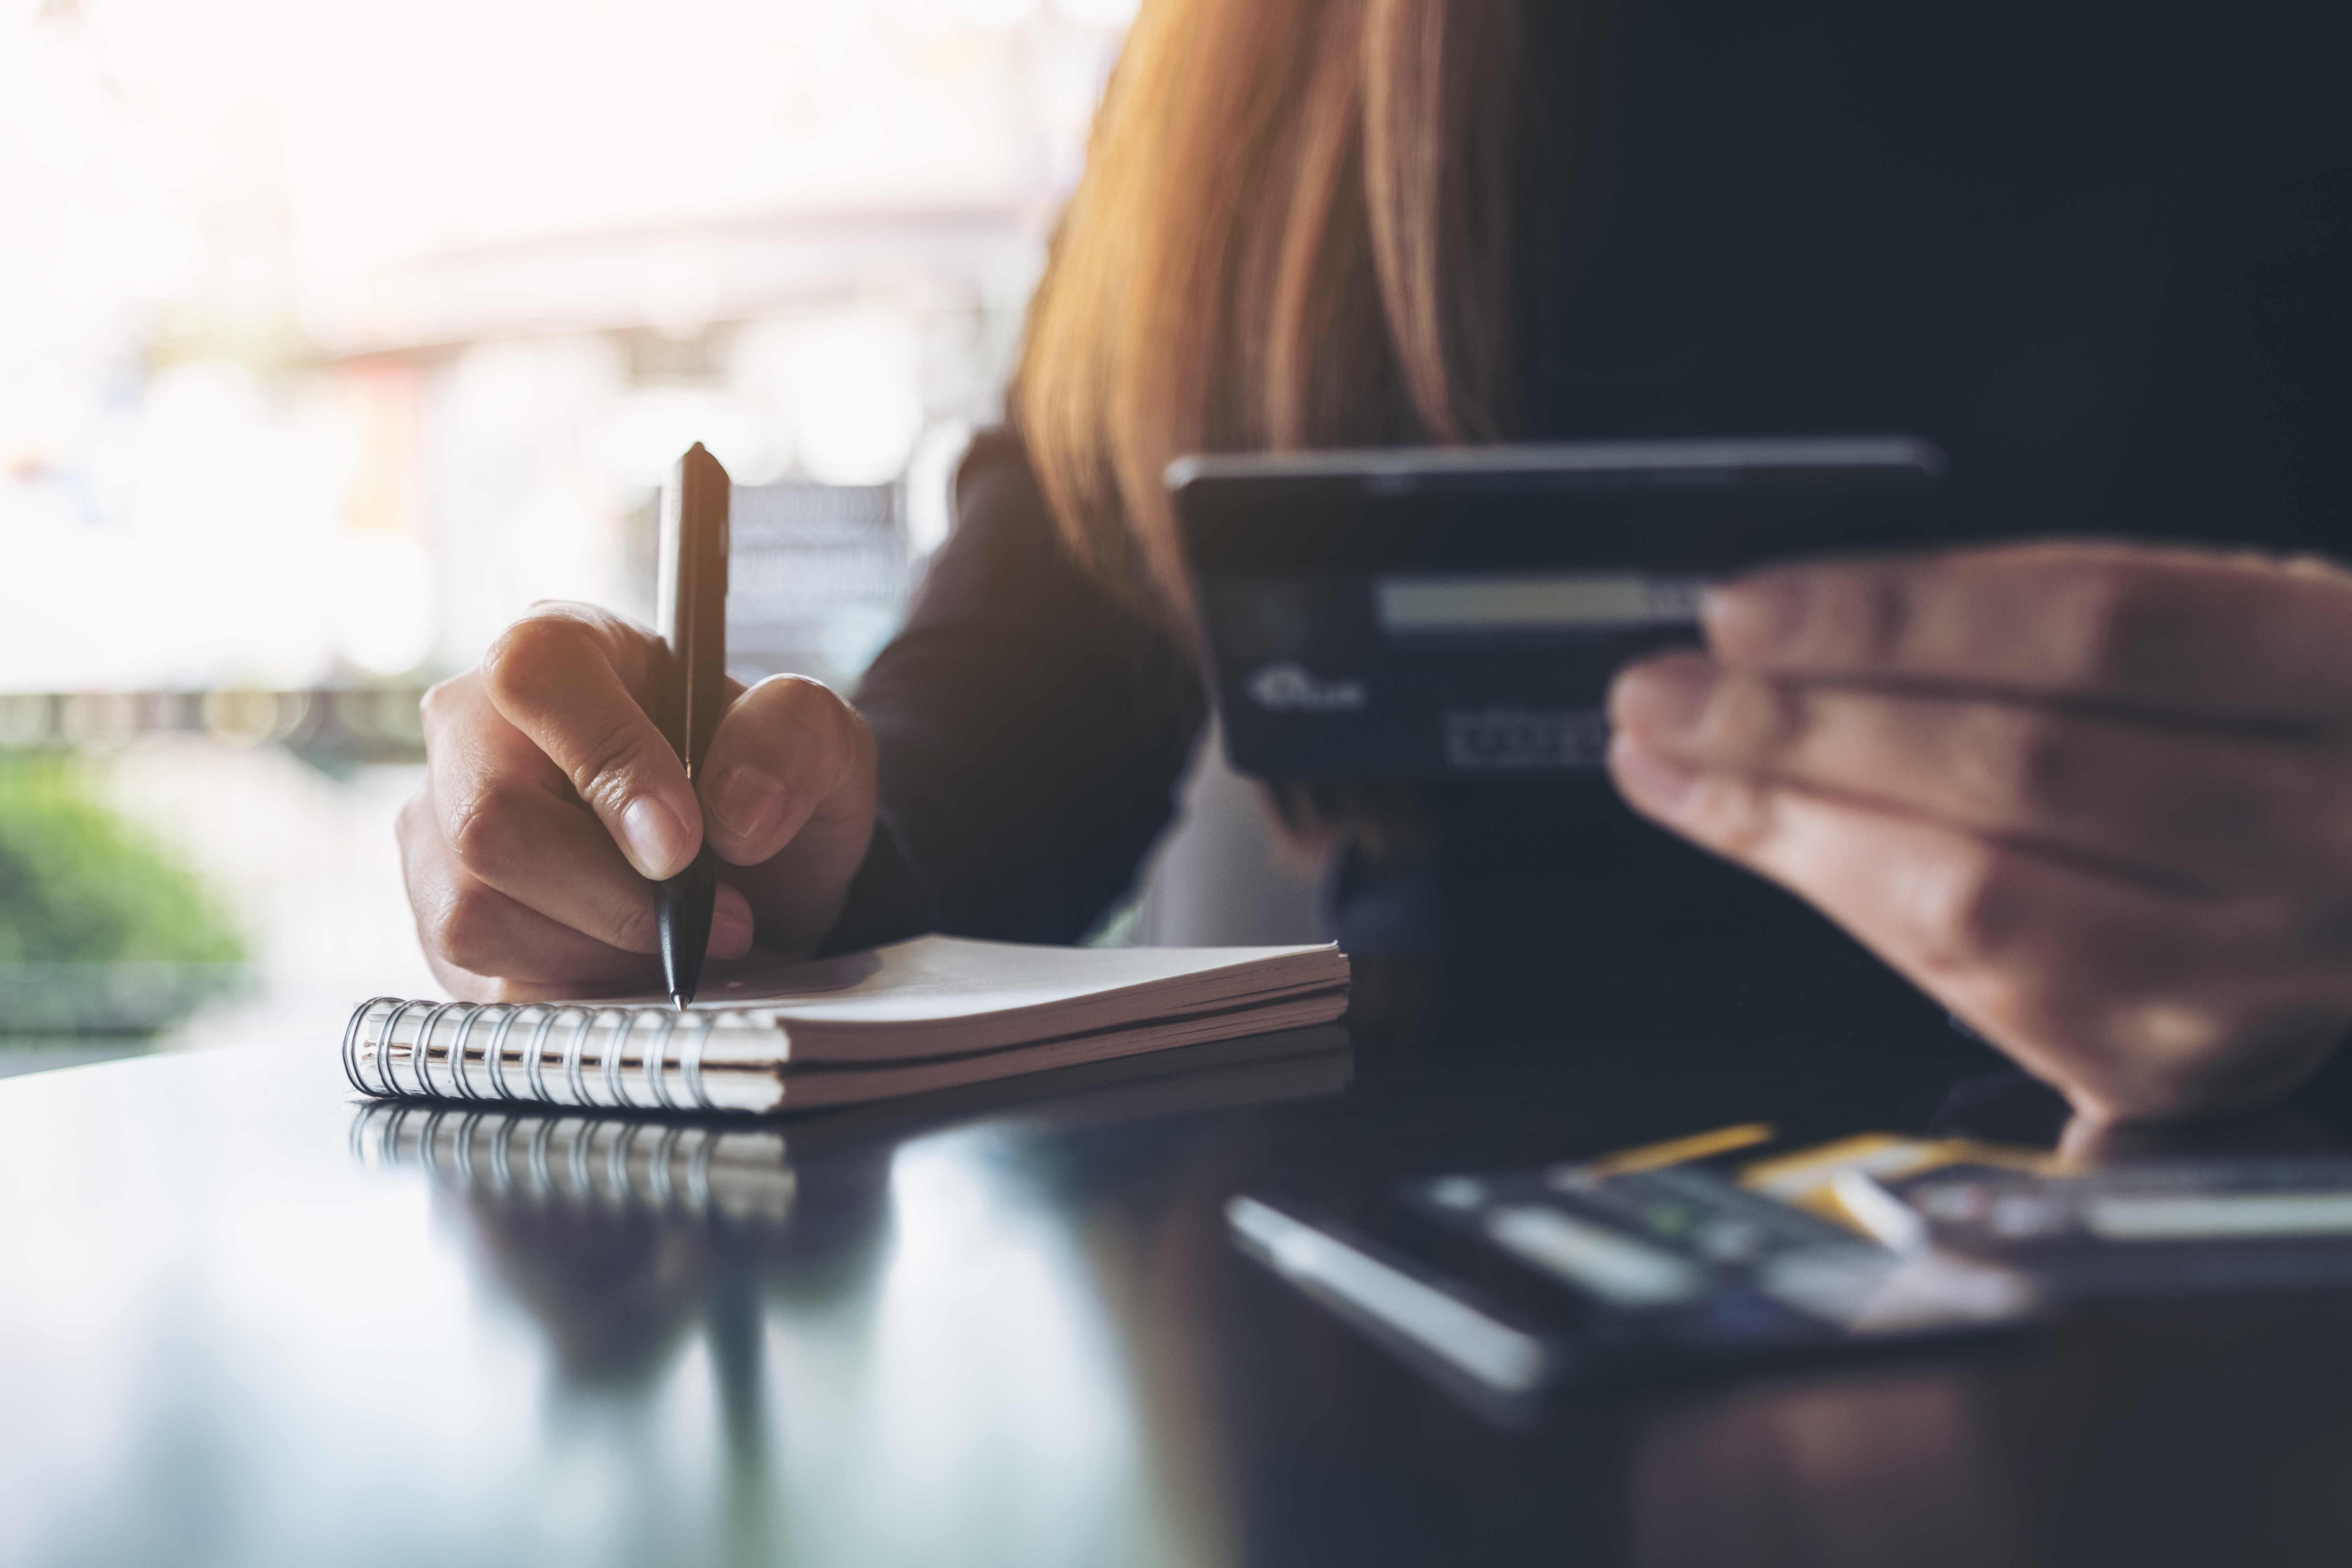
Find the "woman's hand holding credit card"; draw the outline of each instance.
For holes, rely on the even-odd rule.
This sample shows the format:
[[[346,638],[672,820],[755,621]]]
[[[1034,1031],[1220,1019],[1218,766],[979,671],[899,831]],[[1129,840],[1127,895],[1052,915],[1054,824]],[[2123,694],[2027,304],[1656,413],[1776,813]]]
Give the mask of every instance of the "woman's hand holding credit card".
[[[1803,564],[1756,572],[1706,592],[1704,652],[1674,652],[1627,668],[1612,690],[1610,767],[1623,795],[1649,817],[1802,895],[2028,1068],[2058,1085],[2090,1120],[2168,1119],[2249,1105],[2283,1091],[2325,1059],[2352,1021],[2352,574],[2318,562],[2126,544],[2052,542]]]
[[[1560,780],[1603,763],[1637,811],[1810,900],[2026,1067],[2063,1089],[2089,1124],[2191,1117],[2255,1104],[2287,1090],[2327,1057],[2352,1021],[2352,574],[2311,555],[2225,553],[2183,542],[2027,540],[1948,484],[1944,454],[1918,438],[1883,435],[1184,459],[1170,471],[1230,756],[1258,778]],[[2278,518],[2268,542],[2281,552],[2331,542],[2326,519]]]

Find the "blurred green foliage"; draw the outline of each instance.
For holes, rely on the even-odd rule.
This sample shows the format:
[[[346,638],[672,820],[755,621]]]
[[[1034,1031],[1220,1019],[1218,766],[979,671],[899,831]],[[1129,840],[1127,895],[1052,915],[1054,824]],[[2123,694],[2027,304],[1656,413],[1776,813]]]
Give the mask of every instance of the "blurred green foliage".
[[[0,963],[155,961],[236,963],[245,958],[243,941],[194,875],[92,796],[82,769],[62,755],[31,753],[0,758]]]
[[[238,984],[247,952],[238,929],[194,873],[95,796],[85,764],[56,752],[0,753],[0,1033],[143,1033],[175,1022],[205,998]]]

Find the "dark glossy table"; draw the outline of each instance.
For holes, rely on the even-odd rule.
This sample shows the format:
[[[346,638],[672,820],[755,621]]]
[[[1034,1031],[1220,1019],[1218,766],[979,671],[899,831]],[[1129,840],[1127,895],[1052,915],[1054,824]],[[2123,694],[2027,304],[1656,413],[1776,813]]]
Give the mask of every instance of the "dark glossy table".
[[[938,1102],[791,1124],[730,1199],[709,1170],[652,1191],[646,1149],[709,1133],[659,1124],[530,1161],[528,1138],[491,1150],[363,1103],[340,1080],[331,1046],[141,1058],[0,1083],[0,1564],[634,1563],[1012,1564],[2312,1563],[2352,1560],[2352,1298],[2235,1296],[2077,1316],[2021,1341],[1590,1401],[1531,1434],[1496,1430],[1233,1250],[1219,1216],[1228,1194],[1306,1173],[1370,1195],[1386,1173],[1536,1163],[1759,1117],[1801,1134],[1941,1125],[2013,1138],[2056,1136],[2063,1108],[1861,963],[1801,954],[1639,956],[1570,973],[1361,964],[1353,1048],[1134,1080],[1066,1080],[1028,1099]],[[2318,1100],[2246,1134],[2327,1142],[2330,1113]]]

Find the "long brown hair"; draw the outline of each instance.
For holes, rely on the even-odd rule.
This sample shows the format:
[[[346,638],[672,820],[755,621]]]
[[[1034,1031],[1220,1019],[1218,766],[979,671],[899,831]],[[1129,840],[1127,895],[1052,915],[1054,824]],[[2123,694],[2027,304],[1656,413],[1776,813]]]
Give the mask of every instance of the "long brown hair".
[[[1085,173],[1062,221],[1032,314],[1011,408],[1057,525],[1077,558],[1133,605],[1184,635],[1181,578],[1161,479],[1167,462],[1184,452],[1490,441],[1515,431],[1513,158],[1522,106],[1523,0],[1145,0],[1095,123]]]

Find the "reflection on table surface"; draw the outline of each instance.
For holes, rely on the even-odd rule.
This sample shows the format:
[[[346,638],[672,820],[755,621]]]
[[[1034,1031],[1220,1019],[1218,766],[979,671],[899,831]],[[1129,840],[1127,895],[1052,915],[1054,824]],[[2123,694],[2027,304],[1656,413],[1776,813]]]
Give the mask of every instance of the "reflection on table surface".
[[[1236,1255],[1220,1205],[1237,1188],[1311,1170],[1374,1202],[1391,1175],[1559,1159],[1752,1116],[1824,1136],[1868,1125],[2056,1139],[2063,1110],[1904,991],[1853,965],[1681,959],[1570,981],[1361,965],[1354,1047],[1339,1032],[785,1121],[634,1120],[359,1100],[340,1082],[331,1047],[155,1058],[21,1079],[0,1087],[0,1563],[704,1563],[1132,1564],[1488,1562],[1804,1563],[2331,1561],[2352,1520],[2352,1342],[2343,1297],[2210,1300],[2074,1319],[2017,1346],[1910,1357],[1588,1403],[1531,1435],[1494,1430]],[[2288,1120],[2305,1142],[2339,1124],[2325,1087]]]

